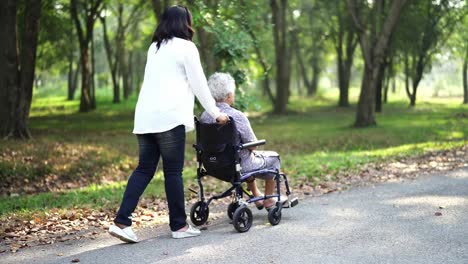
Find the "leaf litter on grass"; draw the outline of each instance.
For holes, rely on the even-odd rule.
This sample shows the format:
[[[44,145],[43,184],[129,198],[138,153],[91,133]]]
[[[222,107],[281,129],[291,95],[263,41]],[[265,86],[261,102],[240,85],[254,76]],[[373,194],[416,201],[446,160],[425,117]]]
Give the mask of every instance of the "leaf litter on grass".
[[[297,178],[290,182],[294,194],[302,198],[306,196],[318,196],[329,193],[340,191],[356,186],[361,186],[390,181],[397,181],[414,178],[418,176],[439,171],[448,171],[468,166],[468,144],[462,147],[450,150],[434,151],[418,157],[405,158],[363,165],[356,171],[351,172],[343,171],[339,172],[335,175],[325,175],[321,177],[309,177]],[[15,252],[23,248],[85,238],[94,239],[100,234],[104,233],[112,222],[115,214],[115,209],[103,208],[99,210],[82,208],[69,208],[65,210],[53,209],[40,215],[34,215],[29,221],[21,217],[10,216],[4,219],[0,231],[0,253]],[[137,229],[144,227],[167,224],[168,220],[166,204],[166,200],[155,198],[143,198],[133,216],[133,220]],[[219,189],[220,181],[208,177],[206,184],[208,188],[215,190]],[[187,191],[188,200],[187,205],[189,206],[197,201],[197,195]],[[197,184],[191,183],[186,188],[197,190]],[[222,205],[227,201],[214,201],[214,205]],[[212,221],[218,217],[214,213],[215,217],[210,217]]]

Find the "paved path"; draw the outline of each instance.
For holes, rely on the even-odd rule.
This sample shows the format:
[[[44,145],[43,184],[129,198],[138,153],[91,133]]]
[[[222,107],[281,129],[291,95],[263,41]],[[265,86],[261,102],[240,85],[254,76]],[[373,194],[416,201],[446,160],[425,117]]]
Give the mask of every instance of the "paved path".
[[[86,240],[78,241],[71,245],[61,244],[50,246],[41,246],[23,250],[15,254],[7,254],[0,257],[0,263],[71,263],[71,259],[80,259],[80,263],[130,263],[134,264],[147,263],[217,263],[353,263],[468,263],[468,169],[453,172],[419,177],[414,181],[381,184],[376,187],[357,188],[341,193],[335,193],[316,198],[304,199],[297,207],[283,211],[283,218],[278,226],[272,227],[268,224],[266,212],[254,209],[254,225],[249,232],[242,234],[236,233],[226,217],[222,217],[212,225],[200,237],[181,240],[170,239],[168,227],[141,230],[138,234],[144,240],[137,244],[124,244],[105,234],[94,240]],[[441,212],[442,216],[436,216],[435,212]]]

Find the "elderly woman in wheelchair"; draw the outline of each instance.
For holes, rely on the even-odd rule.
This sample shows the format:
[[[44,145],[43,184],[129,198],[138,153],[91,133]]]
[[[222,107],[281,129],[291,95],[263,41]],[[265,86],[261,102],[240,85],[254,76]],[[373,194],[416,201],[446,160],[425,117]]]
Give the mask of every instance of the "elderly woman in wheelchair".
[[[235,192],[234,201],[228,206],[228,216],[232,219],[235,229],[240,232],[245,232],[250,229],[252,222],[252,213],[246,204],[254,203],[259,210],[265,208],[269,211],[268,216],[270,224],[275,225],[281,221],[281,209],[294,206],[298,203],[297,199],[290,199],[280,194],[280,183],[284,182],[286,189],[286,195],[290,195],[289,187],[286,176],[280,172],[280,158],[277,152],[269,151],[257,151],[255,147],[265,144],[265,140],[258,141],[245,114],[231,107],[235,100],[235,80],[227,73],[216,73],[208,79],[208,85],[220,111],[228,115],[232,121],[225,125],[218,125],[210,115],[204,112],[199,121],[196,119],[197,142],[194,146],[197,152],[197,159],[198,163],[197,178],[200,189],[199,196],[200,200],[192,207],[190,216],[192,221],[195,225],[202,225],[207,221],[209,210],[208,206],[212,200],[230,196]],[[203,192],[203,187],[201,179],[205,174],[232,183],[232,187],[222,194],[213,196],[206,201]],[[255,178],[265,179],[265,190],[263,195],[256,185]],[[247,183],[248,190],[242,186],[243,181]],[[248,200],[243,200],[243,194],[247,194]]]

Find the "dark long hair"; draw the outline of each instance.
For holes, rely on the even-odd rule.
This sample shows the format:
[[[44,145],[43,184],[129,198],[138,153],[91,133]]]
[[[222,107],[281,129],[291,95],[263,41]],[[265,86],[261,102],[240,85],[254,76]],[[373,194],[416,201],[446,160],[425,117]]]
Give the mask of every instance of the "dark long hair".
[[[156,29],[151,42],[156,42],[157,48],[158,50],[163,42],[176,37],[191,41],[195,32],[192,28],[192,16],[187,7],[181,6],[174,6],[166,8]]]

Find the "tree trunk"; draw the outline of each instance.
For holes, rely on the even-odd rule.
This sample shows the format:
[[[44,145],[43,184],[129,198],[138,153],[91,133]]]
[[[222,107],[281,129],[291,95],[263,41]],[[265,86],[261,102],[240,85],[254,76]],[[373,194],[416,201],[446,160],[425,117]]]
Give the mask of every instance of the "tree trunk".
[[[67,95],[68,93],[67,100],[71,101],[72,100],[73,100],[73,79],[74,75],[73,64],[73,53],[71,50],[69,57],[68,76]]]
[[[39,30],[39,23],[41,12],[41,0],[31,0],[25,7],[25,11],[23,29],[21,39],[22,47],[17,47],[17,12],[18,6],[17,1],[7,0],[0,3],[0,35],[3,40],[0,45],[0,121],[0,137],[6,138],[10,137],[24,139],[30,138],[30,133],[27,126],[33,91],[36,54]]]
[[[311,83],[308,77],[306,68],[305,67],[301,53],[300,46],[297,34],[297,30],[295,28],[291,33],[291,37],[292,41],[291,42],[294,48],[295,54],[296,60],[297,58],[298,74],[298,79],[302,79],[303,83],[307,90],[309,90],[311,85]]]
[[[126,83],[126,88],[124,88],[124,98],[127,100],[133,91],[134,89],[133,78],[134,74],[133,60],[134,52],[129,52],[128,55],[128,57],[126,65],[127,71],[126,70],[127,74],[126,80],[127,79]]]
[[[90,52],[90,44],[92,44],[93,32],[94,24],[101,6],[103,0],[95,0],[88,3],[86,1],[85,10],[80,10],[80,14],[84,14],[85,27],[86,31],[82,27],[78,12],[78,5],[76,0],[71,0],[70,7],[71,14],[76,28],[80,46],[81,79],[81,94],[79,112],[87,112],[96,108],[95,95],[92,89],[93,81],[91,60],[92,60]]]
[[[349,107],[349,77],[350,70],[348,67],[348,73],[344,62],[345,61],[343,51],[343,33],[341,30],[338,34],[338,42],[336,46],[337,58],[337,66],[338,82],[339,94],[339,98],[338,107]]]
[[[77,66],[74,72],[73,81],[73,83],[71,93],[71,100],[74,100],[75,93],[78,86],[78,79],[81,69],[81,64],[79,59],[77,65]]]
[[[136,61],[135,66],[137,67],[135,71],[136,73],[135,82],[135,86],[137,94],[140,92],[142,79],[142,74],[143,70],[141,66],[142,65],[144,64],[141,53],[137,51],[136,56]],[[139,70],[140,69],[142,70]]]
[[[418,85],[421,79],[422,78],[416,78],[418,79],[413,79],[412,92],[410,96],[410,106],[413,107],[416,105],[416,97]]]
[[[307,87],[307,95],[310,96],[314,96],[317,94],[319,79],[320,81],[320,74],[321,70],[319,65],[319,61],[318,58],[314,58],[312,61],[312,74],[313,72],[312,80],[309,87]]]
[[[276,60],[276,67],[277,71],[276,76],[276,98],[274,106],[274,113],[279,114],[286,114],[289,94],[290,74],[290,60],[289,51],[287,47],[288,40],[286,34],[287,23],[286,18],[287,0],[281,0],[281,9],[278,5],[277,0],[270,0],[270,3],[272,11],[273,30]]]
[[[197,38],[200,43],[200,50],[199,48],[201,58],[203,62],[205,74],[208,76],[219,70],[221,68],[220,61],[216,57],[213,51],[214,42],[213,33],[207,32],[204,28],[200,26],[201,27],[197,27]]]
[[[356,44],[352,44],[351,48],[347,43],[347,55],[344,60],[341,50],[339,53],[337,50],[338,58],[337,62],[338,74],[339,98],[338,106],[343,107],[349,107],[349,87],[351,75],[351,70],[353,62],[354,52]]]
[[[464,59],[462,72],[463,78],[463,85],[464,97],[463,104],[468,104],[468,79],[467,75],[468,65],[468,46],[466,49],[466,53]]]
[[[275,99],[271,90],[269,74],[269,70],[270,68],[265,59],[258,45],[258,41],[256,36],[255,34],[250,27],[246,29],[248,33],[251,37],[254,43],[254,48],[258,58],[263,70],[263,79],[264,77],[263,84],[263,89],[265,93],[266,93],[272,104],[274,104],[275,100]]]
[[[170,2],[169,0],[152,0],[152,3],[153,11],[158,22],[161,21],[161,17],[165,9],[169,6]]]
[[[356,32],[353,30],[344,30],[344,24],[343,17],[338,13],[338,28],[337,43],[335,47],[337,54],[338,85],[339,87],[339,98],[338,107],[349,107],[349,86],[351,75],[351,70],[353,63],[355,49],[358,42],[356,36]],[[343,40],[346,36],[346,42],[343,42]]]
[[[384,92],[383,103],[385,103],[385,105],[388,101],[388,92],[391,80],[394,78],[394,70],[393,61],[391,58],[388,64],[387,71],[385,75],[384,84]]]
[[[339,95],[339,99],[338,106],[341,107],[348,107],[349,105],[349,78],[350,78],[349,74],[350,69],[348,67],[348,72],[346,72],[346,66],[344,65],[344,61],[342,49],[342,44],[341,42],[342,36],[339,36],[339,42],[337,48],[336,46],[337,56],[337,67],[338,79]]]
[[[26,5],[25,12],[24,31],[22,39],[22,46],[20,52],[20,93],[17,117],[17,127],[19,132],[16,136],[29,138],[30,136],[29,131],[26,124],[28,119],[31,105],[34,81],[36,56],[39,32],[39,24],[42,9],[41,0],[30,0]]]
[[[345,86],[344,84],[340,84],[344,80],[339,80],[339,98],[338,106],[341,107],[349,107],[349,86]],[[344,74],[341,78],[345,78]]]
[[[82,66],[81,69],[81,92],[80,105],[79,112],[87,112],[92,110],[92,106],[91,83],[91,65],[90,60],[89,47],[83,46],[80,50],[80,61]]]
[[[377,36],[376,30],[371,30],[372,34],[370,35],[360,20],[357,13],[357,5],[355,0],[347,0],[349,11],[359,36],[360,44],[365,63],[364,75],[360,93],[356,117],[355,126],[359,127],[363,127],[376,125],[375,116],[375,95],[380,74],[381,66],[384,62],[385,54],[389,44],[389,40],[391,35],[395,29],[400,16],[401,11],[407,0],[396,0],[392,1],[390,10]]]
[[[412,79],[412,92],[410,98],[410,106],[413,107],[415,106],[416,100],[416,95],[418,86],[422,78],[424,67],[424,57],[425,56],[422,55],[418,56],[418,60],[416,65],[415,74]]]
[[[127,100],[129,96],[130,92],[130,85],[129,80],[130,82],[129,61],[129,55],[126,55],[125,58],[122,58],[122,64],[121,62],[122,72],[122,79],[123,91],[124,99]]]
[[[385,67],[386,67],[385,63],[384,63],[380,65],[380,67],[379,74],[376,81],[377,82],[376,87],[375,109],[376,112],[382,112],[382,103],[383,99],[382,98],[382,94],[383,84],[385,76]]]
[[[358,108],[357,110],[355,126],[358,127],[363,127],[376,125],[375,117],[374,116],[374,112],[375,108],[374,103],[375,91],[374,93],[375,85],[373,74],[374,74],[371,66],[365,65],[363,77],[361,85],[361,90],[358,103]]]
[[[383,102],[385,105],[388,101],[388,91],[390,79],[391,78],[386,75],[384,80],[383,91]]]
[[[96,90],[96,84],[95,71],[96,73],[95,66],[95,48],[94,33],[92,29],[91,38],[91,107],[93,110],[96,109],[96,98],[95,94]]]
[[[409,98],[411,98],[411,92],[409,86],[410,79],[409,66],[409,56],[407,52],[405,52],[404,59],[404,68],[405,86],[405,90],[408,97]]]
[[[16,27],[17,19],[17,1],[13,0],[0,1],[0,36],[2,40],[0,43],[0,138],[11,137],[16,129],[15,124],[15,114],[19,90],[19,80],[18,63]]]
[[[414,107],[415,106],[416,98],[416,89],[414,92],[410,97],[410,107]]]
[[[113,86],[113,103],[119,103],[120,101],[120,90],[118,78],[117,74],[118,62],[118,57],[117,53],[115,59],[113,53],[111,46],[108,36],[107,31],[107,27],[106,18],[104,17],[100,17],[100,20],[103,27],[103,33],[104,45],[107,59],[109,67],[111,73],[111,77]]]

